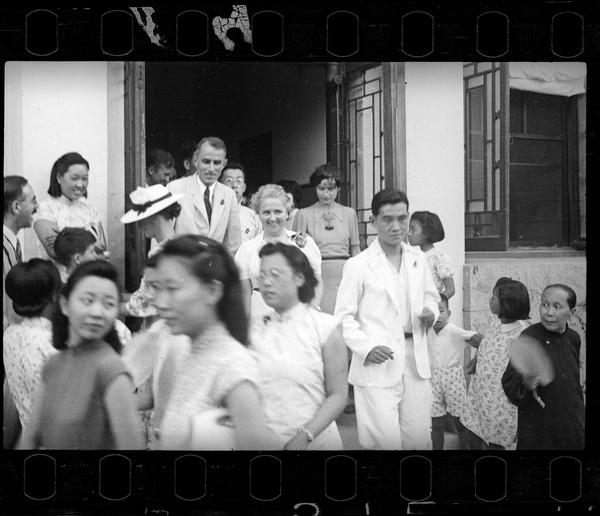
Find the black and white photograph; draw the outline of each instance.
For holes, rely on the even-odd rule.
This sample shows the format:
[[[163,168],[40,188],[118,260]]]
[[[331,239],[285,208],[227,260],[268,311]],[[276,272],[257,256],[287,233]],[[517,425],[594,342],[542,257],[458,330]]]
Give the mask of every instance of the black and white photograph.
[[[384,4],[380,13],[363,5],[257,8],[251,5],[100,9],[47,8],[11,11],[3,25],[21,35],[8,41],[4,55],[3,454],[7,514],[375,514],[512,511],[519,506],[532,512],[597,509],[597,445],[590,429],[598,389],[587,373],[595,352],[587,337],[587,172],[595,155],[591,135],[597,122],[596,71],[598,17],[580,1],[559,8],[542,2],[530,9],[549,27],[547,40],[524,29],[530,21],[512,5],[504,15],[501,2],[468,14],[468,21],[447,13],[447,1],[408,5]],[[566,29],[573,39],[566,44],[552,35]],[[529,36],[532,49],[518,47]]]

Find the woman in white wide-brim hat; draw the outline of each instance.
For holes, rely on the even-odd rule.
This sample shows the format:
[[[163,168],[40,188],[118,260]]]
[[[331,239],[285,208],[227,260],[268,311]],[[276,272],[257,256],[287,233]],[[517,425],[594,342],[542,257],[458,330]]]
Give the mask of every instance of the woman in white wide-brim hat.
[[[181,206],[177,201],[182,198],[184,194],[172,194],[162,183],[147,187],[139,187],[129,195],[133,206],[120,220],[125,224],[139,222],[145,235],[149,239],[155,238],[158,245],[151,248],[148,254],[149,260],[166,241],[175,236],[173,225],[181,210]],[[138,290],[133,293],[126,304],[126,312],[129,316],[142,318],[143,322],[140,331],[144,331],[157,317],[157,312],[151,303],[151,294],[144,274],[141,280]]]
[[[152,303],[153,293],[151,276],[156,270],[152,267],[146,267],[138,289],[131,296],[125,305],[126,315],[141,318],[141,323],[123,357],[133,377],[136,388],[136,401],[140,414],[147,447],[151,449],[156,445],[152,433],[152,427],[162,411],[162,400],[161,393],[163,389],[159,389],[158,382],[165,360],[173,364],[177,363],[181,354],[190,346],[186,339],[169,336],[158,316],[157,312]],[[162,183],[146,187],[139,187],[129,195],[133,207],[120,219],[123,224],[139,223],[146,237],[150,239],[154,238],[158,244],[148,251],[148,261],[159,251],[166,242],[176,236],[173,227],[175,218],[179,215],[182,206],[177,202],[184,194],[172,194]]]

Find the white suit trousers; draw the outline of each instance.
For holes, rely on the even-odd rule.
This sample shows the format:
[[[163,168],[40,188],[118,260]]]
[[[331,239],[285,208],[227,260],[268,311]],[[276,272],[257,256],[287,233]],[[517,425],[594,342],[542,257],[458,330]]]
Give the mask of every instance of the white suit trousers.
[[[354,390],[358,435],[359,442],[362,449],[371,450],[432,450],[431,435],[431,410],[433,398],[430,379],[422,379],[417,373],[412,337],[405,340],[405,367],[401,381],[390,387],[372,387],[354,386]]]

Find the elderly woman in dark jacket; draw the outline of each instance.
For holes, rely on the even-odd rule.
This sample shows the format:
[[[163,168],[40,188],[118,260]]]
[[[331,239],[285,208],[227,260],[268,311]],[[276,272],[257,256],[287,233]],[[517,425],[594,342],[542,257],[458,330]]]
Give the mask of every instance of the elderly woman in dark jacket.
[[[527,345],[526,339],[534,339],[541,344],[551,361],[554,369],[554,379],[549,384],[542,386],[538,375],[519,373],[512,364],[509,364],[502,378],[503,388],[510,401],[519,407],[517,450],[562,449],[584,449],[584,421],[585,417],[583,392],[580,380],[580,355],[581,341],[578,333],[568,327],[567,322],[575,310],[576,294],[570,287],[560,284],[547,286],[543,292],[540,307],[540,322],[525,329],[519,338],[526,340],[522,344]]]

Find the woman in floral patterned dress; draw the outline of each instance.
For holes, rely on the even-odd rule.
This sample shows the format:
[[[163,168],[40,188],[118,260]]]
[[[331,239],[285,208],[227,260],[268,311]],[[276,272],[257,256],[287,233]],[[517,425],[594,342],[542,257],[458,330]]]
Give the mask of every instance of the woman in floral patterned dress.
[[[527,326],[525,320],[529,319],[530,303],[527,288],[520,282],[507,278],[500,278],[494,286],[490,300],[490,311],[499,317],[500,324],[492,323],[485,333],[478,350],[476,370],[469,385],[464,413],[460,420],[468,430],[468,443],[471,450],[504,450],[516,441],[518,412],[516,406],[512,404],[506,395],[502,386],[502,376],[509,362],[509,345]]]

